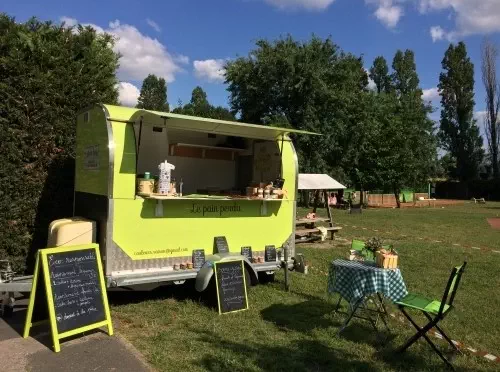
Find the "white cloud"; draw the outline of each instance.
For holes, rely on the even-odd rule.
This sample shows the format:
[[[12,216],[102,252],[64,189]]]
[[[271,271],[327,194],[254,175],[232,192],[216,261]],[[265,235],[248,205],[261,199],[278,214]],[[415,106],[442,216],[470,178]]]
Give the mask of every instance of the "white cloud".
[[[475,112],[474,113],[474,118],[477,122],[477,125],[481,127],[483,125],[484,121],[486,118],[487,112],[485,111],[477,111]]]
[[[379,5],[375,13],[375,17],[381,22],[388,28],[393,28],[397,26],[400,20],[403,15],[403,8],[398,5],[394,5],[391,0],[382,0]]]
[[[422,99],[425,101],[431,101],[438,100],[440,96],[439,91],[440,90],[436,87],[428,89],[424,89],[422,92]]]
[[[135,107],[137,103],[140,94],[140,90],[134,85],[128,82],[120,82],[117,86],[118,91],[119,95],[119,101],[121,105],[132,107]]]
[[[319,11],[324,10],[336,0],[263,0],[266,2],[282,10],[291,10],[302,9],[314,11]]]
[[[161,29],[159,25],[154,21],[148,18],[147,17],[146,21],[149,26],[153,28],[156,32],[160,33],[161,31]]]
[[[368,90],[375,91],[377,90],[376,84],[375,84],[374,80],[371,79],[369,75],[370,75],[370,73],[368,69],[364,68],[365,71],[368,77],[368,87],[367,85]]]
[[[118,76],[120,80],[142,80],[149,74],[154,74],[165,79],[168,83],[174,81],[176,74],[183,71],[179,64],[185,63],[187,57],[183,56],[173,56],[162,43],[155,38],[152,38],[141,33],[136,27],[126,24],[121,24],[118,19],[109,23],[109,28],[105,29],[94,24],[89,24],[81,23],[85,26],[91,26],[99,33],[105,32],[115,37],[116,41],[113,50],[121,54]],[[61,17],[61,21],[70,21],[71,25],[79,24],[76,19],[68,17]],[[66,26],[71,26],[67,22]]]
[[[435,40],[445,39],[451,41],[458,39],[456,38],[476,34],[486,34],[496,32],[500,32],[500,0],[419,0],[419,9],[421,13],[425,13],[433,11],[452,10],[452,19],[455,19],[455,28],[449,32],[441,29],[442,33],[434,34],[442,37]]]
[[[444,30],[439,26],[434,26],[430,28],[430,32],[433,42],[440,41],[438,40],[442,40],[447,36]]]
[[[78,23],[78,21],[74,18],[63,16],[61,17],[60,18],[60,22],[65,24],[65,26],[70,27],[76,26]]]
[[[208,59],[206,60],[197,60],[193,61],[193,65],[195,74],[198,78],[205,79],[212,82],[223,82],[225,78],[224,74],[225,74],[224,66],[225,60],[223,59]]]
[[[178,55],[174,57],[175,61],[181,64],[189,64],[189,57],[182,55]]]

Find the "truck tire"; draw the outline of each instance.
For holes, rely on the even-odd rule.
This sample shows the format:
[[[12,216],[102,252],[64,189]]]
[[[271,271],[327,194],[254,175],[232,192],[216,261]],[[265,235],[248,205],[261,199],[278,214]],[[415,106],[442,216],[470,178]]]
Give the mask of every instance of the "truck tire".
[[[269,274],[266,272],[260,272],[258,273],[259,277],[259,283],[264,284],[271,283],[275,281],[275,273]]]

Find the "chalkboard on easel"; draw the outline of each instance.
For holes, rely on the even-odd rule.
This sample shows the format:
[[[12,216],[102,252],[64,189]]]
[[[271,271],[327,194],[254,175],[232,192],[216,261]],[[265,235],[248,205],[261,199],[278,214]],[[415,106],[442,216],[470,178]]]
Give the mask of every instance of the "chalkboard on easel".
[[[265,246],[265,261],[268,262],[272,262],[276,261],[276,249],[274,245],[269,245]]]
[[[203,249],[199,249],[197,250],[193,250],[192,255],[193,268],[198,269],[202,267],[204,265],[205,261],[205,253]]]
[[[38,250],[32,288],[23,337],[28,338],[31,327],[44,320],[48,320],[51,326],[52,336],[55,352],[60,351],[60,339],[100,327],[107,326],[109,335],[113,334],[111,321],[98,245],[92,244],[78,246],[62,247]],[[43,320],[37,315],[38,309],[48,309],[48,316]]]
[[[223,261],[215,263],[216,286],[219,312],[221,314],[239,311],[248,309],[248,304],[246,288],[245,270],[243,260],[236,260],[232,261]]]
[[[229,253],[229,249],[227,241],[225,236],[219,236],[214,238],[214,253]]]
[[[252,248],[249,246],[245,246],[241,247],[241,255],[249,259],[250,261],[252,258]]]

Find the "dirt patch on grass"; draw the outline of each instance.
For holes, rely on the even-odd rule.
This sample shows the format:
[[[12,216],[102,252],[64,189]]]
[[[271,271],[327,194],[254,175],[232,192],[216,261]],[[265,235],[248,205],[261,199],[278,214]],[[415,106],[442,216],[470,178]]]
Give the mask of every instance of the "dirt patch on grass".
[[[498,230],[500,230],[500,218],[488,218],[487,221],[492,228]]]

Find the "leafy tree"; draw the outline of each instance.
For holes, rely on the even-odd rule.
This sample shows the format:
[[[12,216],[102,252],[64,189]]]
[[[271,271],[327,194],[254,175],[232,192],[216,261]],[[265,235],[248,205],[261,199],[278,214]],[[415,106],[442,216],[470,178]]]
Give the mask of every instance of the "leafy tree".
[[[14,270],[22,272],[25,268],[28,252],[45,246],[48,225],[51,220],[72,215],[74,167],[75,123],[76,113],[83,108],[100,102],[116,103],[117,97],[115,72],[118,66],[118,57],[112,50],[113,38],[105,34],[97,34],[92,28],[79,26],[71,29],[33,18],[25,23],[18,23],[12,18],[4,14],[0,15],[0,174],[0,254],[11,259],[14,265]]]
[[[433,123],[427,116],[433,109],[422,101],[422,91],[419,86],[419,80],[413,53],[410,49],[403,52],[397,51],[392,64],[393,70],[391,79],[393,83],[392,92],[380,95],[378,118],[381,124],[381,143],[379,151],[379,174],[380,182],[393,190],[398,207],[400,207],[399,197],[403,187],[414,187],[423,183],[434,173],[437,160],[436,145]]]
[[[456,159],[453,158],[450,153],[445,153],[438,161],[438,165],[436,175],[437,178],[450,179],[455,179],[457,174],[456,169]]]
[[[183,106],[180,100],[178,106],[173,111],[173,113],[195,116],[210,118],[215,119],[232,121],[236,120],[234,115],[227,109],[221,106],[214,106],[210,104],[207,98],[207,93],[200,87],[198,86],[193,89],[191,99],[189,103]]]
[[[387,62],[383,56],[379,56],[375,58],[372,66],[369,71],[369,76],[374,82],[376,86],[378,93],[385,92],[389,92],[392,86],[391,83],[391,77],[389,74],[389,70]]]
[[[167,88],[166,83],[164,78],[159,78],[153,74],[149,74],[144,80],[141,89],[140,95],[138,99],[138,103],[136,107],[139,108],[164,112],[169,112],[169,105],[167,99]]]
[[[344,175],[339,169],[344,166],[344,154],[350,150],[352,145],[347,139],[356,120],[351,113],[359,109],[360,97],[367,85],[368,78],[360,58],[344,53],[329,39],[323,40],[317,37],[305,42],[297,42],[289,36],[272,42],[265,40],[258,40],[255,49],[246,57],[240,57],[226,64],[226,76],[232,111],[240,115],[242,121],[253,123],[269,124],[279,118],[280,123],[287,123],[293,128],[322,133],[322,137],[298,136],[294,139],[300,159],[301,169],[307,172],[327,172],[336,175]]]
[[[479,129],[473,116],[474,106],[474,66],[467,54],[466,46],[462,41],[456,45],[450,44],[442,61],[442,67],[444,71],[440,74],[440,81],[438,86],[441,92],[441,102],[442,106],[439,135],[442,145],[456,160],[457,174],[460,180],[475,179],[478,175],[479,169],[484,153]]]
[[[484,125],[489,148],[489,153],[491,157],[491,164],[494,178],[500,177],[499,166],[499,160],[498,156],[500,147],[500,139],[499,130],[500,124],[498,121],[500,105],[500,84],[497,78],[496,66],[498,55],[498,48],[489,40],[486,38],[481,47],[482,57],[481,66],[482,78],[486,93],[486,115]]]

